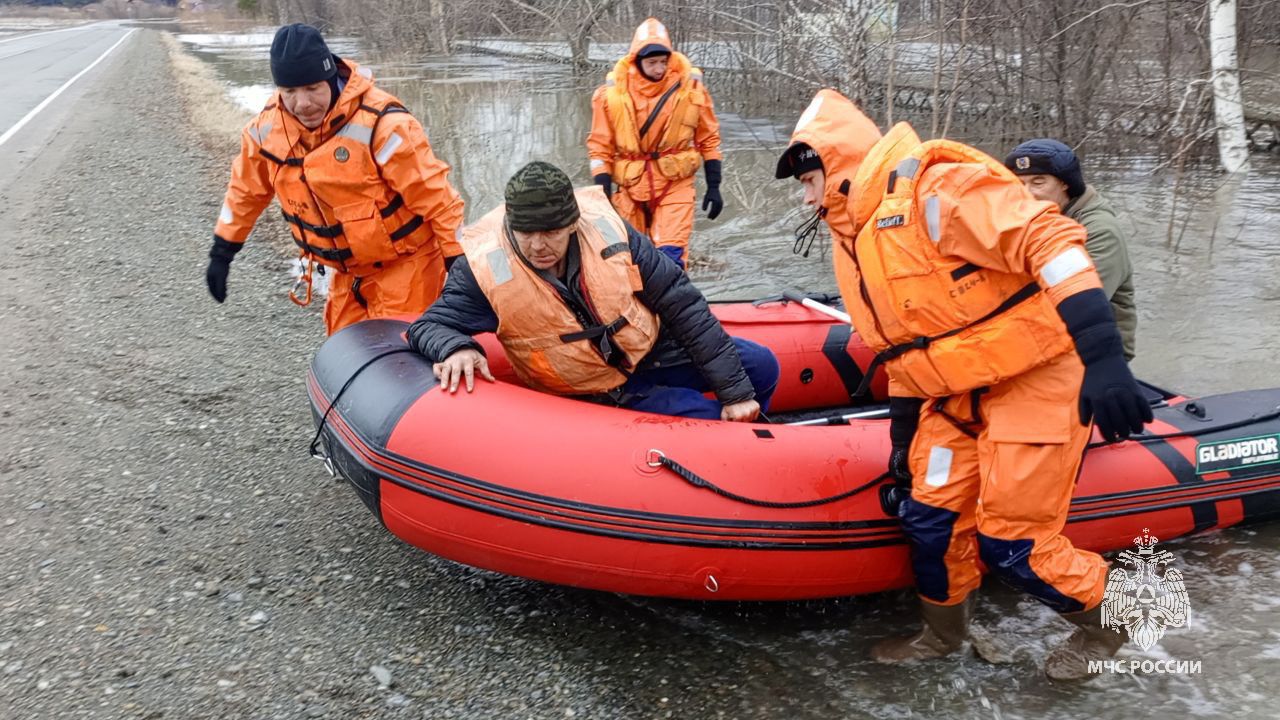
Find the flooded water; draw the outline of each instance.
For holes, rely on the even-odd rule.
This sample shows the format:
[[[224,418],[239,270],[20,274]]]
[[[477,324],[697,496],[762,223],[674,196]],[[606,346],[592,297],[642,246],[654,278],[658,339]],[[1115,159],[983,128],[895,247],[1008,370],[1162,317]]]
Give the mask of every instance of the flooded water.
[[[1280,692],[1269,682],[1280,677],[1280,527],[1262,526],[1213,533],[1162,545],[1179,558],[1193,606],[1189,627],[1170,631],[1149,653],[1127,647],[1122,658],[1201,660],[1200,675],[1104,675],[1081,687],[1054,687],[1039,672],[1045,648],[1069,634],[1069,627],[1041,606],[989,581],[984,587],[978,619],[1013,650],[1014,663],[996,667],[969,657],[891,670],[865,660],[871,643],[914,625],[914,603],[908,592],[824,602],[724,605],[664,601],[581,593],[495,577],[490,587],[498,604],[534,597],[564,622],[600,625],[600,647],[581,651],[583,668],[637,690],[639,706],[652,694],[652,716],[664,716],[680,694],[703,693],[723,700],[724,717],[914,717],[1067,718],[1206,717],[1275,718]],[[1141,317],[1135,371],[1146,380],[1192,395],[1280,385],[1280,271],[1280,160],[1258,156],[1248,177],[1228,182],[1209,165],[1187,169],[1179,180],[1148,155],[1086,159],[1086,177],[1126,214]],[[381,85],[400,97],[424,124],[437,153],[454,166],[452,179],[467,201],[467,219],[475,219],[497,202],[509,174],[533,158],[554,162],[584,184],[589,181],[584,143],[590,121],[589,96],[600,77],[577,78],[564,66],[481,55],[429,58],[416,62],[379,62],[360,53],[357,42],[338,40],[334,51],[371,65]],[[772,180],[772,167],[802,107],[761,109],[745,98],[717,95],[714,73],[706,79],[718,105],[725,149],[725,211],[717,221],[696,220],[691,274],[710,298],[755,298],[788,288],[833,291],[829,253],[817,245],[808,259],[792,254],[792,229],[802,221],[797,183]],[[270,35],[180,36],[233,83],[235,96],[255,108],[270,91],[266,60]],[[603,627],[637,624],[663,644],[664,663],[652,665],[653,653],[622,646]],[[963,137],[995,154],[1005,151],[980,137]]]

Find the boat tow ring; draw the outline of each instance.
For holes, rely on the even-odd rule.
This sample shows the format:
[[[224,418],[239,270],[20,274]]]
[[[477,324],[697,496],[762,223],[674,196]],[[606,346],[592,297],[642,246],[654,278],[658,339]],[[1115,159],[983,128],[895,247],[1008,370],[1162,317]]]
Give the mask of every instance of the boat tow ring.
[[[703,586],[711,593],[717,593],[719,589],[719,583],[713,574],[708,573]]]
[[[334,461],[330,454],[326,452],[327,448],[322,449],[316,449],[311,452],[311,457],[321,461],[329,475],[334,478],[338,478],[338,473]]]
[[[664,465],[663,460],[667,459],[663,451],[656,449],[650,449],[647,454],[646,464],[652,468],[659,468]]]

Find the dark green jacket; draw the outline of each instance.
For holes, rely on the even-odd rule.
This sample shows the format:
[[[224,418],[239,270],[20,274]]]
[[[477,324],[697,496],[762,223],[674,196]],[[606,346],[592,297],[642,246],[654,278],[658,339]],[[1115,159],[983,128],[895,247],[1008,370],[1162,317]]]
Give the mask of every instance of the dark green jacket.
[[[1086,248],[1093,260],[1102,282],[1104,291],[1109,298],[1123,342],[1126,359],[1131,360],[1135,354],[1135,339],[1137,327],[1137,317],[1132,267],[1127,249],[1127,244],[1115,211],[1110,203],[1090,185],[1084,193],[1067,204],[1062,213],[1075,220],[1085,227],[1087,234]]]

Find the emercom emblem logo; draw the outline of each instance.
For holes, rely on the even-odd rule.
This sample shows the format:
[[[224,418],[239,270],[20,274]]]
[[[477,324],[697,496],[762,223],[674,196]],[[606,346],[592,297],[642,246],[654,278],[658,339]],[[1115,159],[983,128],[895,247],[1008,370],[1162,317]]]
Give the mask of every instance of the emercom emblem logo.
[[[1144,528],[1142,536],[1133,539],[1138,551],[1122,551],[1116,559],[1126,567],[1115,567],[1109,573],[1102,603],[1101,623],[1119,633],[1123,629],[1133,643],[1143,650],[1149,650],[1161,639],[1167,629],[1185,627],[1189,618],[1190,604],[1182,572],[1169,566],[1176,558],[1168,551],[1155,549],[1159,538],[1151,536],[1149,529]],[[1200,673],[1200,662],[1136,660],[1126,660],[1089,661],[1089,672]]]
[[[1176,560],[1168,551],[1155,549],[1158,539],[1150,535],[1148,529],[1144,529],[1143,536],[1134,539],[1138,549],[1136,553],[1127,550],[1120,553],[1118,559],[1130,569],[1114,568],[1110,571],[1105,590],[1102,611],[1102,624],[1118,631],[1122,628],[1127,632],[1131,641],[1143,650],[1148,650],[1160,640],[1168,627],[1185,627],[1190,609],[1188,596],[1181,571],[1166,566]]]

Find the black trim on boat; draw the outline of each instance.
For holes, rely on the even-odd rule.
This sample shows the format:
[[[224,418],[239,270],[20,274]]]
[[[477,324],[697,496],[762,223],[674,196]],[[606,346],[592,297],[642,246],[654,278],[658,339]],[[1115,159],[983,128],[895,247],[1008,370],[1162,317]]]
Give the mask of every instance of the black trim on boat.
[[[857,541],[786,543],[762,541],[733,541],[670,536],[579,525],[564,521],[554,520],[545,516],[530,515],[506,510],[476,502],[471,502],[447,495],[399,478],[387,477],[389,481],[418,493],[470,509],[537,525],[587,534],[651,543],[726,549],[756,549],[806,551],[819,550],[852,550],[905,544],[905,538],[900,535],[896,537]]]
[[[1166,440],[1154,439],[1142,442],[1141,446],[1150,452],[1164,465],[1180,486],[1202,485],[1204,481],[1196,474],[1194,465]],[[1215,501],[1205,501],[1189,505],[1195,526],[1191,532],[1197,532],[1217,526],[1219,519]]]
[[[522,491],[506,486],[498,485],[422,463],[418,460],[376,448],[347,424],[346,432],[368,448],[375,457],[402,465],[414,471],[415,480],[428,483],[431,476],[466,486],[470,489],[510,498],[514,501],[536,504],[552,509],[598,516],[588,519],[593,522],[602,522],[611,517],[654,523],[726,529],[799,532],[809,530],[839,530],[896,531],[899,525],[897,521],[889,519],[836,522],[787,522],[709,518],[656,513],[596,505]],[[367,462],[356,459],[369,472],[375,471]],[[354,455],[346,442],[341,442],[341,448]],[[679,532],[702,532],[698,530],[674,529]],[[457,492],[469,492],[460,488]]]
[[[842,323],[830,325],[827,336],[822,347],[822,353],[827,359],[835,370],[850,397],[856,392],[863,379],[863,374],[862,370],[848,353],[847,345],[851,338],[853,330],[851,325]]]
[[[363,498],[378,498],[378,482],[383,479],[422,495],[470,509],[534,524],[589,534],[668,544],[739,549],[831,550],[836,549],[856,549],[903,544],[905,540],[892,520],[843,523],[771,523],[760,521],[719,521],[708,518],[688,518],[685,527],[654,528],[623,522],[629,520],[672,523],[681,521],[680,517],[603,508],[610,516],[574,517],[559,514],[553,509],[543,512],[520,503],[520,498],[513,498],[508,508],[494,505],[492,499],[475,493],[475,487],[489,484],[435,468],[429,471],[456,482],[469,482],[473,488],[446,489],[428,486],[426,478],[407,479],[390,472],[379,472],[356,454],[346,442],[333,442],[331,437],[329,444],[335,462]],[[738,537],[769,530],[808,530],[864,530],[861,534],[779,534],[776,539],[717,539],[723,537]],[[569,506],[594,507],[577,503],[560,503]],[[420,465],[409,461],[406,466]]]
[[[383,522],[380,492],[382,479],[427,497],[503,517],[576,532],[648,542],[707,547],[806,550],[834,550],[904,544],[897,519],[858,520],[835,523],[729,519],[672,515],[588,504],[523,491],[451,472],[388,451],[385,445],[406,411],[435,384],[424,357],[399,352],[394,359],[379,360],[351,382],[350,393],[341,397],[322,435],[330,460],[379,520]],[[1259,487],[1233,493],[1233,488],[1276,475],[1257,468],[1238,468],[1215,480],[1206,480],[1168,439],[1150,437],[1139,440],[1167,468],[1178,484],[1073,499],[1070,524],[1185,507],[1191,510],[1196,532],[1219,524],[1216,502],[1240,499],[1244,508],[1244,521],[1280,514],[1280,488]],[[350,368],[406,346],[401,336],[408,323],[384,320],[356,324],[329,339],[314,362],[309,392],[316,421],[334,392],[349,381]],[[1230,439],[1246,432],[1275,432],[1279,423],[1265,414],[1280,405],[1280,389],[1213,396],[1196,400],[1200,414],[1184,412],[1185,403],[1157,410],[1158,419],[1177,428],[1197,431],[1196,442]],[[847,386],[862,374],[847,352],[849,326],[833,325],[822,350]],[[1242,430],[1254,418],[1258,421],[1248,430]],[[1148,497],[1156,504],[1140,503]]]
[[[1114,493],[1073,498],[1071,502],[1071,506],[1084,505],[1090,505],[1101,502],[1108,502],[1116,500],[1128,500],[1173,493],[1178,494],[1199,494],[1205,492],[1211,492],[1223,486],[1246,484],[1252,480],[1263,479],[1273,477],[1276,473],[1266,472],[1245,476],[1233,477],[1191,484],[1181,484],[1177,486],[1161,486]]]
[[[361,427],[371,447],[385,447],[392,433],[405,413],[420,396],[437,384],[430,368],[431,363],[421,355],[407,352],[393,355],[366,368],[352,382],[348,391],[339,401],[334,413],[340,413],[352,427]],[[348,381],[353,370],[382,353],[408,347],[401,336],[409,326],[407,322],[391,320],[371,320],[352,325],[340,331],[327,340],[320,352],[325,357],[340,357],[342,362],[312,362],[312,373],[325,395],[326,402]]]
[[[1193,509],[1199,504],[1212,504],[1217,502],[1241,499],[1268,493],[1277,495],[1280,491],[1274,488],[1260,488],[1260,489],[1207,501],[1175,502],[1156,505],[1141,506],[1131,511],[1120,510],[1106,511],[1068,517],[1068,524],[1072,523],[1121,517],[1142,513],[1189,507]],[[1198,519],[1197,526],[1195,532],[1200,530]],[[1216,507],[1214,507],[1214,514],[1216,519]],[[1245,518],[1254,519],[1250,517],[1246,514]]]

